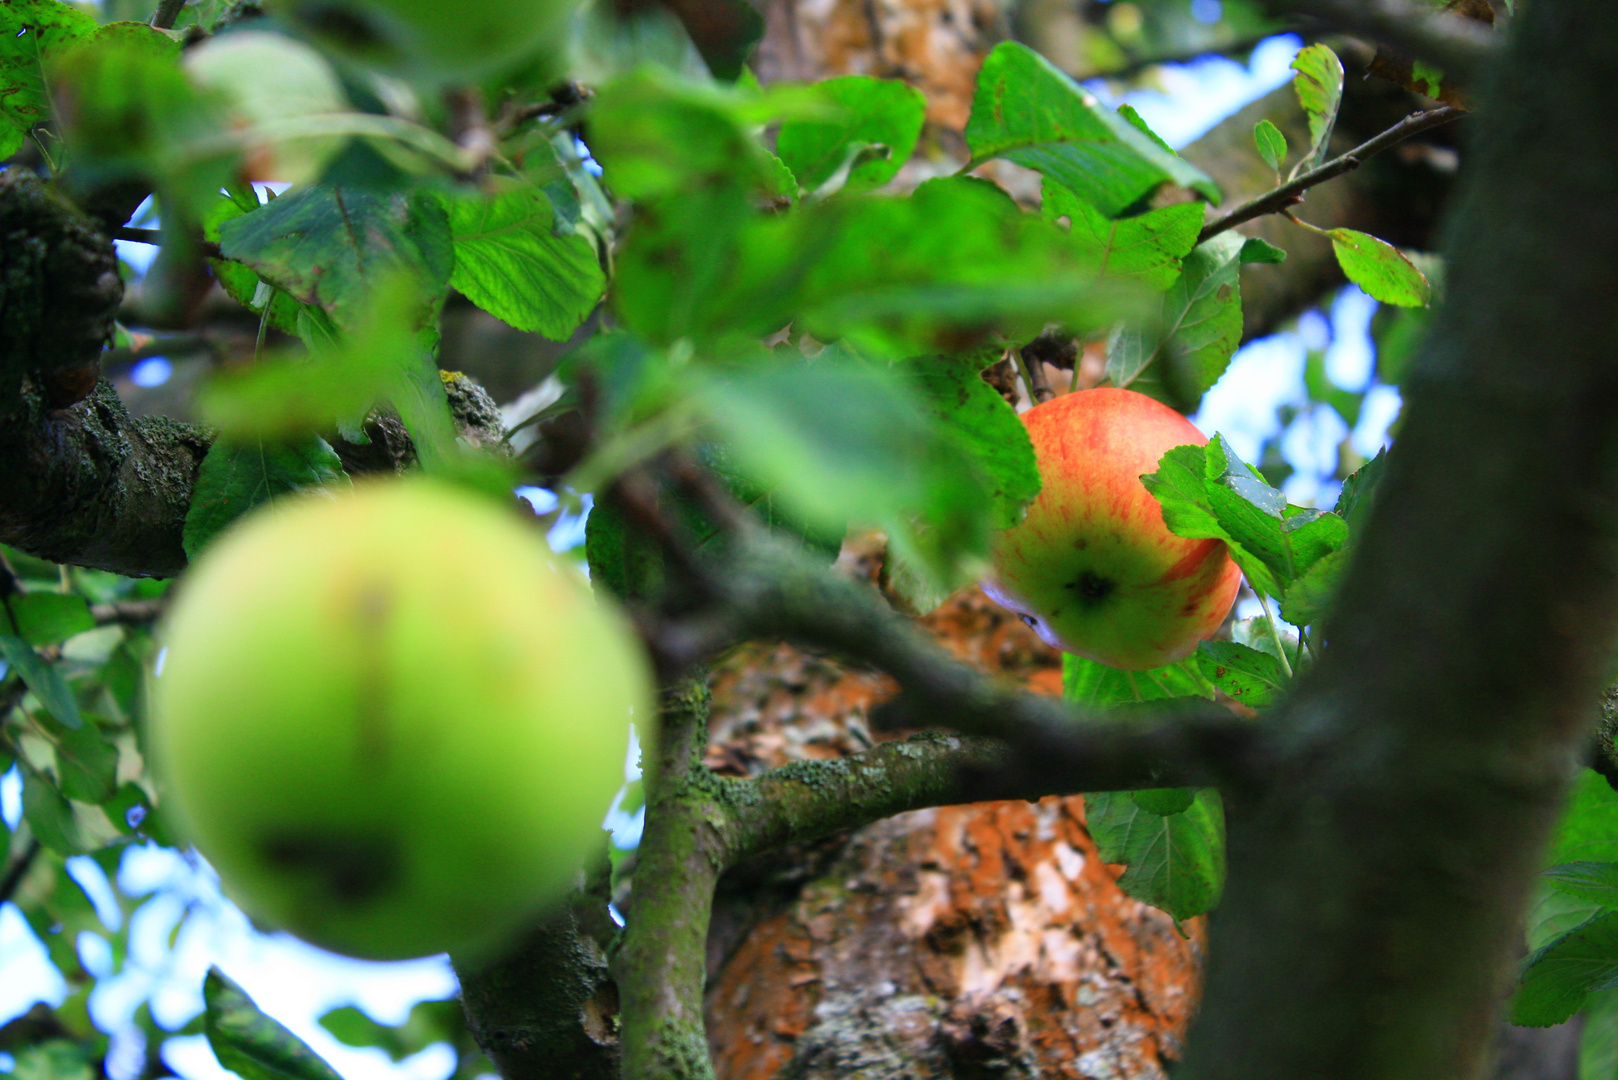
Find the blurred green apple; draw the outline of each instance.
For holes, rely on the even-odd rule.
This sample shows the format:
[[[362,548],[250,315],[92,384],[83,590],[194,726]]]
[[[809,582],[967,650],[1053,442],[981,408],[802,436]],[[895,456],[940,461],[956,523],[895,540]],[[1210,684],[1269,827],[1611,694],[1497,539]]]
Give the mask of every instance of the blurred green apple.
[[[399,73],[441,83],[474,82],[499,73],[536,54],[557,49],[580,0],[465,0],[456,4],[435,0],[272,0],[271,9],[287,14],[335,48],[362,61]]]
[[[1023,413],[1042,479],[1042,489],[1021,523],[995,536],[991,551],[992,575],[984,584],[986,594],[1016,613],[1052,646],[1117,668],[1143,670],[1181,660],[1218,629],[1234,602],[1242,576],[1220,540],[1179,538],[1166,528],[1159,504],[1138,478],[1157,469],[1162,454],[1179,445],[1205,445],[1208,439],[1178,412],[1140,392],[1105,387],[1060,396]]]
[[[325,948],[370,960],[487,951],[567,891],[588,854],[602,842],[601,820],[623,782],[630,719],[646,731],[654,701],[648,666],[626,621],[593,598],[581,575],[552,556],[537,528],[482,496],[415,478],[362,483],[346,494],[306,494],[259,509],[217,541],[188,572],[164,629],[167,655],[152,685],[149,741],[167,810],[217,870],[226,891],[257,919]]]

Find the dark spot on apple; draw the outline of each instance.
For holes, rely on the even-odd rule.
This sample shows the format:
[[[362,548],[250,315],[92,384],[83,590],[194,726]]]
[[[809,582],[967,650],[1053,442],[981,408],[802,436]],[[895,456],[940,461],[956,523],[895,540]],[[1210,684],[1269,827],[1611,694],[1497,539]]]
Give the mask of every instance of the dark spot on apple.
[[[1088,539],[1080,537],[1074,541],[1074,547],[1078,550],[1084,550],[1088,548]]]
[[[1069,582],[1067,587],[1074,591],[1081,606],[1087,609],[1095,609],[1106,603],[1117,587],[1115,582],[1090,570],[1086,570],[1080,574],[1076,580]]]
[[[390,889],[400,879],[402,859],[393,838],[377,836],[359,837],[310,832],[277,835],[266,840],[261,844],[261,853],[267,861],[289,872],[312,880],[338,901],[357,905],[376,898]]]
[[[1183,608],[1181,614],[1187,616],[1194,614],[1196,610],[1196,601],[1192,600],[1187,602]]]

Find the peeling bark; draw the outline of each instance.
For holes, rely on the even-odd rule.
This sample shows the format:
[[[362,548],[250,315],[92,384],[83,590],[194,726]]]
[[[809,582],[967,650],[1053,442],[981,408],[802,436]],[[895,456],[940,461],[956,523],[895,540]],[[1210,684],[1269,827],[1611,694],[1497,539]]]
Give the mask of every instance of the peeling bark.
[[[1192,1005],[1202,950],[1201,920],[1192,920],[1189,940],[1177,936],[1168,917],[1129,898],[1114,884],[1120,869],[1102,864],[1084,828],[1082,797],[967,805],[911,812],[816,845],[803,845],[742,865],[722,882],[709,943],[708,1031],[720,1080],[872,1078],[1163,1077],[1163,1063],[1176,1057]],[[716,709],[708,765],[723,773],[750,775],[793,761],[843,757],[869,745],[868,712],[896,690],[889,679],[784,646],[754,646],[738,653],[714,674]],[[927,618],[927,627],[961,660],[1053,694],[1060,692],[1060,659],[1019,622],[970,589]]]

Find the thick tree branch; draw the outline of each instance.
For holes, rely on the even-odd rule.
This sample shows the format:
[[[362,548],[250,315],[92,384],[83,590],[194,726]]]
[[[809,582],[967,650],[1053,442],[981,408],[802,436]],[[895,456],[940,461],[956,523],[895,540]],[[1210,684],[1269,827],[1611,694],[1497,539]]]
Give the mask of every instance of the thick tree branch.
[[[1587,745],[1618,628],[1618,334],[1609,312],[1618,288],[1618,183],[1592,147],[1618,142],[1618,115],[1597,88],[1618,81],[1618,8],[1606,0],[1525,4],[1480,115],[1463,199],[1449,231],[1449,296],[1407,386],[1405,420],[1318,663],[1276,720],[1294,744],[1269,793],[1229,804],[1229,887],[1214,923],[1207,990],[1182,1073],[1191,1080],[1457,1080],[1475,1075],[1518,967],[1524,909],[1573,764]]]
[[[102,379],[88,398],[64,409],[52,409],[32,388],[24,387],[18,414],[0,418],[0,541],[51,561],[108,570],[133,577],[177,575],[187,562],[180,541],[197,471],[214,438],[206,429],[160,417],[130,417],[111,383]],[[365,427],[373,442],[367,446],[338,445],[349,472],[388,471],[414,463],[414,451],[401,424],[381,412]],[[487,393],[463,375],[445,385],[457,431],[473,446],[496,450],[501,436],[498,413]]]
[[[24,392],[22,413],[0,424],[0,541],[51,561],[114,571],[131,576],[171,576],[186,564],[180,538],[197,470],[212,440],[203,429],[159,418],[130,418],[111,384],[103,380],[88,398],[64,410],[50,410],[35,392]]]
[[[1120,722],[1085,716],[1059,700],[1005,686],[961,664],[886,605],[867,587],[836,575],[766,541],[756,541],[725,577],[725,598],[747,636],[765,639],[780,637],[875,667],[898,680],[902,694],[877,714],[884,727],[947,728],[969,735],[1003,740],[1016,749],[1015,772],[1037,793],[1206,784],[1246,787],[1262,778],[1268,738],[1264,727],[1240,719],[1210,702],[1205,708],[1180,707],[1157,719]]]
[[[1440,13],[1405,0],[1266,0],[1267,6],[1278,12],[1287,11],[1310,15],[1340,29],[1391,45],[1414,57],[1432,63],[1451,76],[1473,83],[1499,51],[1499,39],[1486,25],[1460,16]]]
[[[1465,111],[1451,106],[1412,114],[1392,127],[1350,151],[1272,190],[1254,198],[1205,226],[1197,239],[1199,243],[1246,222],[1265,215],[1280,212],[1298,204],[1307,190],[1360,167],[1367,159],[1412,136],[1450,122],[1466,115]]]

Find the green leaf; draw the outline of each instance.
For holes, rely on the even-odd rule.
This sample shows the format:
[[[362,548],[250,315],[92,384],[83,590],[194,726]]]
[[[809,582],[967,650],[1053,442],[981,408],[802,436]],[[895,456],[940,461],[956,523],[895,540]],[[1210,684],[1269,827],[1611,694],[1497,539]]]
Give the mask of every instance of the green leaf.
[[[1135,790],[1128,794],[1138,807],[1151,813],[1166,817],[1183,812],[1192,806],[1198,789],[1189,787]]]
[[[9,608],[16,621],[19,636],[32,645],[39,646],[57,644],[76,634],[95,628],[95,621],[83,597],[45,591],[35,591],[11,597]]]
[[[1346,276],[1372,297],[1382,302],[1405,307],[1424,307],[1431,301],[1432,289],[1426,278],[1410,259],[1393,246],[1369,234],[1340,228],[1329,231],[1336,257]]]
[[[1114,706],[1191,697],[1212,698],[1214,685],[1206,676],[1195,656],[1158,668],[1140,671],[1120,670],[1077,655],[1063,653],[1063,698],[1092,710],[1104,710]]]
[[[1330,610],[1347,572],[1351,551],[1339,550],[1325,555],[1287,587],[1280,611],[1281,617],[1296,626],[1310,626],[1322,620]]]
[[[53,1038],[31,1045],[25,1045],[18,1048],[13,1069],[8,1075],[15,1080],[94,1080],[103,1074],[92,1059],[93,1046],[89,1041],[81,1042],[63,1038]]]
[[[1254,130],[1254,136],[1258,151],[1262,159],[1273,169],[1278,171],[1287,154],[1288,148],[1284,134],[1270,121],[1266,119],[1258,122]]]
[[[777,136],[776,151],[802,187],[813,193],[846,168],[842,191],[850,193],[873,189],[891,180],[914,150],[925,118],[925,96],[902,82],[853,74],[818,82],[812,89],[827,101],[829,119],[800,119],[784,121]]]
[[[0,634],[0,656],[23,681],[44,707],[58,721],[68,728],[79,728],[83,723],[76,701],[71,690],[56,667],[39,656],[28,642],[19,637]]]
[[[1225,873],[1223,806],[1216,791],[1203,788],[1185,811],[1164,816],[1141,807],[1128,792],[1086,794],[1086,822],[1104,862],[1128,866],[1117,884],[1131,896],[1165,911],[1180,921],[1212,910],[1222,891]]]
[[[1259,237],[1250,237],[1244,241],[1240,254],[1240,263],[1245,264],[1263,264],[1276,265],[1283,264],[1288,256],[1286,251]]]
[[[296,443],[267,442],[260,439],[241,443],[220,439],[212,444],[199,469],[190,506],[185,519],[182,546],[191,559],[237,518],[256,506],[302,488],[330,484],[344,475],[341,461],[328,442],[313,436]]]
[[[87,847],[70,802],[51,782],[48,778],[20,760],[23,782],[21,800],[24,820],[44,848],[57,854],[68,857],[84,853]]]
[[[96,33],[99,25],[93,15],[60,0],[7,0],[0,8],[0,119],[6,121],[15,143],[9,152],[0,144],[0,158],[7,156],[21,145],[22,139],[35,125],[50,118],[51,108],[43,77],[46,57],[57,55],[71,44],[85,40]]]
[[[249,996],[214,966],[209,971],[204,983],[205,1029],[209,1042],[219,1063],[245,1080],[341,1080],[339,1074],[280,1023],[261,1012]]]
[[[1312,144],[1298,168],[1305,171],[1317,167],[1325,161],[1332,132],[1342,100],[1344,73],[1341,61],[1331,49],[1322,43],[1301,49],[1291,66],[1297,74],[1294,80],[1294,89],[1300,103],[1307,115]]]
[[[70,165],[64,178],[74,190],[88,190],[104,184],[139,182],[162,188],[164,225],[171,231],[183,224],[192,229],[222,188],[234,181],[241,173],[241,142],[231,134],[229,113],[218,98],[193,86],[181,68],[179,39],[143,23],[114,21],[52,61],[52,81],[63,107],[58,118]]]
[[[1214,182],[1125,119],[1102,105],[1096,97],[1040,55],[1018,42],[1002,42],[991,51],[980,70],[970,118],[964,132],[975,163],[1000,156],[1042,173],[1098,207],[1105,216],[1116,216],[1167,181],[1194,189],[1216,204],[1221,198]]]
[[[922,394],[924,405],[980,471],[991,493],[992,528],[1009,528],[1021,520],[1024,508],[1038,495],[1041,483],[1033,447],[1024,424],[1003,397],[980,376],[983,369],[998,360],[998,352],[955,356],[920,357],[907,362],[906,367]]]
[[[319,1023],[346,1045],[360,1047],[376,1047],[385,1051],[393,1062],[400,1061],[438,1042],[454,1042],[465,1033],[464,1015],[459,1000],[449,999],[416,1002],[404,1023],[395,1027],[379,1024],[354,1006],[345,1006],[326,1013],[319,1018]]]
[[[1070,223],[1068,231],[1081,255],[1096,266],[1097,277],[1136,282],[1156,293],[1167,290],[1180,275],[1182,261],[1195,247],[1204,216],[1201,203],[1187,203],[1160,208],[1137,216],[1112,220],[1063,186],[1048,179],[1042,185],[1042,214],[1050,222],[1065,216]]]
[[[295,443],[312,429],[317,431],[357,424],[378,400],[387,400],[398,411],[424,469],[440,470],[455,452],[455,434],[442,375],[432,359],[429,332],[416,328],[420,310],[419,283],[402,273],[386,273],[367,297],[352,330],[340,337],[320,310],[308,307],[300,313],[300,328],[310,340],[308,355],[262,361],[245,370],[216,372],[200,394],[199,409],[206,421],[228,437],[244,444],[260,438]]]
[[[52,742],[61,792],[68,798],[93,805],[100,804],[111,798],[117,790],[118,749],[104,737],[98,725],[92,720],[75,729],[51,721],[41,724]]]
[[[1511,1022],[1523,1026],[1544,1027],[1558,1024],[1570,1018],[1583,1004],[1587,995],[1593,991],[1612,988],[1618,981],[1618,912],[1607,912],[1596,916],[1537,950],[1525,961],[1521,985],[1512,1004]]]
[[[1109,323],[1135,307],[1127,281],[1098,284],[1093,266],[1055,225],[1027,213],[996,186],[969,176],[927,180],[907,198],[832,199],[796,216],[801,255],[791,265],[806,277],[802,325],[821,341],[843,337],[879,355],[960,352],[1005,340],[1030,340],[1049,322],[1059,322],[1077,334]]]
[[[1566,894],[1611,908],[1618,908],[1618,862],[1579,861],[1551,867],[1544,875],[1555,889]]]
[[[1203,641],[1195,657],[1203,674],[1217,688],[1236,701],[1255,709],[1263,709],[1277,701],[1288,689],[1289,681],[1277,657],[1236,642],[1218,641]]]
[[[603,168],[603,180],[619,195],[638,200],[653,199],[712,184],[735,185],[748,193],[769,186],[775,174],[769,155],[749,131],[752,124],[769,119],[774,107],[770,99],[681,79],[667,71],[643,66],[611,81],[601,88],[590,108],[590,149]],[[802,101],[812,100],[813,91],[798,87],[793,93]]]
[[[1216,434],[1206,447],[1177,447],[1161,458],[1158,471],[1141,477],[1144,484],[1159,500],[1167,527],[1179,537],[1223,539],[1251,585],[1266,596],[1283,597],[1294,580],[1348,541],[1348,525],[1334,514],[1287,506],[1283,495],[1265,482],[1255,469],[1240,461],[1223,436]]]
[[[1114,385],[1130,388],[1154,365],[1152,385],[1136,385],[1132,387],[1175,403],[1194,404],[1222,375],[1240,342],[1242,325],[1239,279],[1243,238],[1227,231],[1198,246],[1185,257],[1179,277],[1166,292],[1154,320],[1126,327],[1109,341],[1107,372]]]
[[[565,342],[600,302],[606,283],[594,245],[582,234],[556,231],[556,215],[548,196],[536,187],[508,187],[489,197],[457,197],[448,200],[448,219],[454,242],[455,264],[449,283],[481,308],[517,329],[535,332],[553,340]]]
[[[1584,1021],[1578,1072],[1579,1080],[1609,1080],[1618,1075],[1618,989],[1592,992],[1587,998],[1583,1011]]]
[[[1581,769],[1571,791],[1547,856],[1547,865],[1554,865],[1585,861],[1604,862],[1618,862],[1618,795],[1601,775],[1590,769]]]
[[[1333,511],[1347,522],[1351,537],[1356,537],[1362,532],[1371,511],[1380,482],[1386,468],[1387,453],[1385,447],[1345,480]]]
[[[779,498],[795,517],[818,529],[841,529],[851,521],[885,529],[895,550],[941,578],[955,578],[965,571],[962,559],[987,553],[990,496],[969,458],[922,406],[915,391],[898,373],[886,368],[835,359],[835,349],[827,349],[812,363],[757,363],[710,377],[697,386],[695,398],[735,452],[738,467]]]
[[[223,222],[218,226],[222,256],[250,267],[262,278],[300,301],[323,309],[340,329],[351,329],[359,322],[380,279],[404,274],[417,288],[420,307],[411,320],[411,330],[431,325],[454,267],[456,253],[444,204],[426,193],[396,194],[321,184],[291,190],[254,211]]]
[[[262,315],[266,304],[269,308],[269,323],[272,328],[290,335],[298,333],[298,314],[303,306],[292,295],[269,285],[247,266],[227,259],[210,259],[209,265],[223,290],[233,299],[255,313]],[[254,207],[246,206],[229,196],[221,195],[209,206],[202,222],[205,239],[218,242],[222,224],[248,213],[258,204],[254,194]]]

